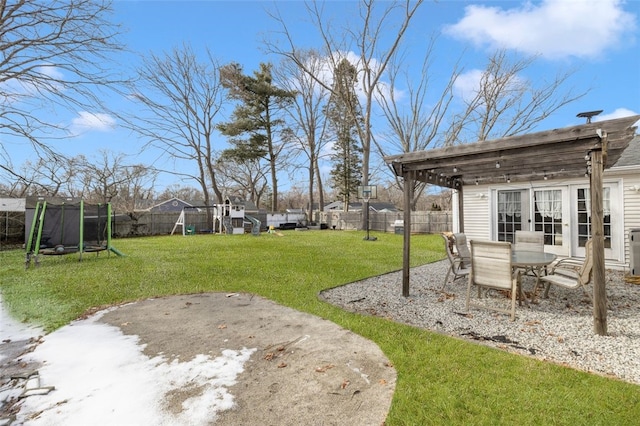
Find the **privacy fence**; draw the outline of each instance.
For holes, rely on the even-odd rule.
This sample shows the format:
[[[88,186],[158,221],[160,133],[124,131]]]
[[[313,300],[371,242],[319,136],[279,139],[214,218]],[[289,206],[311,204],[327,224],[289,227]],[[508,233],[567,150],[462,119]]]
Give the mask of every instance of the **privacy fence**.
[[[171,234],[180,215],[180,212],[137,212],[132,214],[118,214],[114,216],[114,221],[112,226],[114,237],[129,237],[163,235]],[[309,225],[328,229],[345,230],[363,230],[362,221],[363,212],[358,210],[353,212],[316,212],[312,221],[303,219],[300,214],[254,214],[250,215],[261,221],[264,229],[269,225],[277,227],[281,224]],[[452,214],[448,211],[420,211],[411,213],[411,233],[438,233],[452,230]],[[25,227],[24,212],[1,212],[0,223],[0,247],[9,243],[24,243]],[[403,228],[403,212],[371,212],[369,216],[369,229],[373,231],[396,232]],[[185,225],[193,225],[197,232],[210,232],[211,226],[207,224],[206,212],[192,212],[185,219]],[[182,234],[182,227],[178,226],[176,230],[178,234]]]
[[[250,214],[262,222],[264,229],[270,225],[276,227],[283,224],[312,225],[324,228],[340,230],[363,230],[363,211],[354,212],[316,212],[312,221],[302,219],[299,214]],[[116,217],[113,229],[116,237],[123,237],[157,235],[166,235],[171,233],[180,214],[163,212],[153,213],[146,212],[130,215],[121,215]],[[452,215],[450,211],[420,211],[411,213],[411,233],[438,233],[452,230]],[[371,212],[369,216],[369,229],[373,231],[394,232],[403,226],[401,222],[403,218],[403,212]],[[212,228],[207,223],[206,212],[192,212],[185,219],[185,225],[192,225],[199,232],[208,232]],[[180,226],[176,229],[176,233],[183,233]]]

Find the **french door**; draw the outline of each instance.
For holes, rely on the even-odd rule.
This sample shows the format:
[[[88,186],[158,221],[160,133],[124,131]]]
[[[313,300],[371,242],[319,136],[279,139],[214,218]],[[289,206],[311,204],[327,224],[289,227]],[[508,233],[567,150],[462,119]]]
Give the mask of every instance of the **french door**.
[[[605,258],[615,260],[620,257],[621,232],[621,225],[618,221],[613,219],[621,216],[621,211],[618,193],[618,186],[614,183],[605,183],[603,190],[603,217]],[[584,249],[586,241],[592,236],[591,223],[590,190],[588,186],[577,186],[572,189],[573,202],[576,207],[572,219],[573,227],[572,250],[575,256],[583,257],[585,254]]]
[[[545,251],[562,256],[584,257],[585,242],[591,237],[591,217],[589,184],[573,185],[512,190],[498,190],[494,193],[496,204],[494,204],[496,213],[494,225],[495,238],[499,241],[514,241],[515,232],[519,230],[530,230],[544,233]],[[603,210],[605,259],[610,260],[621,260],[624,250],[621,196],[618,182],[605,182],[603,193]]]
[[[560,255],[568,255],[570,247],[570,229],[568,225],[569,211],[569,205],[566,188],[552,189],[497,190],[496,223],[497,241],[508,241],[513,243],[515,232],[519,230],[530,230],[544,233],[545,251]]]

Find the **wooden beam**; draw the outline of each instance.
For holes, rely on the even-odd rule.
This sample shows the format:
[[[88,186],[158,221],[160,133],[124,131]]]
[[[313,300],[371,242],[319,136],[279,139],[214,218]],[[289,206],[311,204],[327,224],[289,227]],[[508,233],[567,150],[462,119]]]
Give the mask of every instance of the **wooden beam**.
[[[603,336],[607,335],[607,302],[605,278],[603,203],[603,173],[604,165],[602,149],[598,149],[591,152],[591,176],[590,180],[591,218],[591,227],[593,266],[592,272],[593,286],[593,310],[594,332],[599,335]],[[606,134],[602,136],[606,140]]]
[[[411,200],[412,190],[415,179],[415,171],[409,171],[404,173],[404,214],[403,225],[404,229],[403,238],[403,263],[402,286],[402,295],[405,297],[409,297],[410,293],[410,262],[411,218]]]

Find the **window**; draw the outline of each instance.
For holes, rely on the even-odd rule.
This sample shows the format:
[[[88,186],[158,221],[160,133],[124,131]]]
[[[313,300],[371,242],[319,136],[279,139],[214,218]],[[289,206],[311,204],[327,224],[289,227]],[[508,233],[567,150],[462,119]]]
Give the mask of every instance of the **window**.
[[[507,241],[513,243],[514,239],[515,231],[522,229],[522,212],[521,191],[499,191],[498,194],[497,211],[498,215],[497,228],[497,237],[498,241]]]
[[[536,190],[534,193],[534,204],[535,208],[534,215],[534,230],[540,232],[544,232],[544,245],[562,245],[562,190]]]
[[[591,236],[591,227],[590,192],[589,188],[579,188],[577,191],[577,197],[578,207],[577,211],[578,217],[578,243],[579,247],[584,247],[585,243]],[[605,187],[603,193],[603,213],[604,235],[604,247],[609,249],[612,245],[611,236],[611,191],[609,187]]]

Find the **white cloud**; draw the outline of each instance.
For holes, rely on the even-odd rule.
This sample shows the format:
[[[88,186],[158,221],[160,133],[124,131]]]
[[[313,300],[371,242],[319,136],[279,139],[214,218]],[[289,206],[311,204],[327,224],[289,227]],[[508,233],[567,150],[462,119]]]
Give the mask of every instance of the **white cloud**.
[[[475,97],[479,90],[482,83],[483,77],[489,85],[489,79],[493,76],[486,76],[484,71],[479,69],[473,69],[459,75],[454,83],[454,93],[459,97],[466,101],[470,101]],[[508,83],[508,88],[514,91],[520,91],[520,88],[527,86],[527,82],[521,77],[517,75],[510,75]]]
[[[465,100],[469,100],[473,98],[478,90],[483,73],[483,71],[478,69],[474,69],[459,75],[454,84],[455,94]]]
[[[592,121],[600,121],[620,118],[632,116],[639,113],[634,112],[631,110],[624,108],[618,108],[611,113],[595,116]]]
[[[84,111],[80,111],[78,116],[73,119],[71,125],[71,132],[73,135],[77,135],[91,131],[100,131],[104,132],[112,130],[116,127],[116,123],[115,119],[107,114],[99,113],[92,113]]]
[[[624,11],[622,0],[545,0],[536,4],[528,2],[520,6],[509,9],[474,5],[466,7],[464,17],[457,23],[446,28],[445,32],[457,38],[470,41],[478,46],[513,49],[531,55],[541,55],[548,58],[560,58],[568,56],[587,58],[595,58],[607,49],[617,46],[623,41],[633,42],[628,36],[636,29],[636,16]]]

